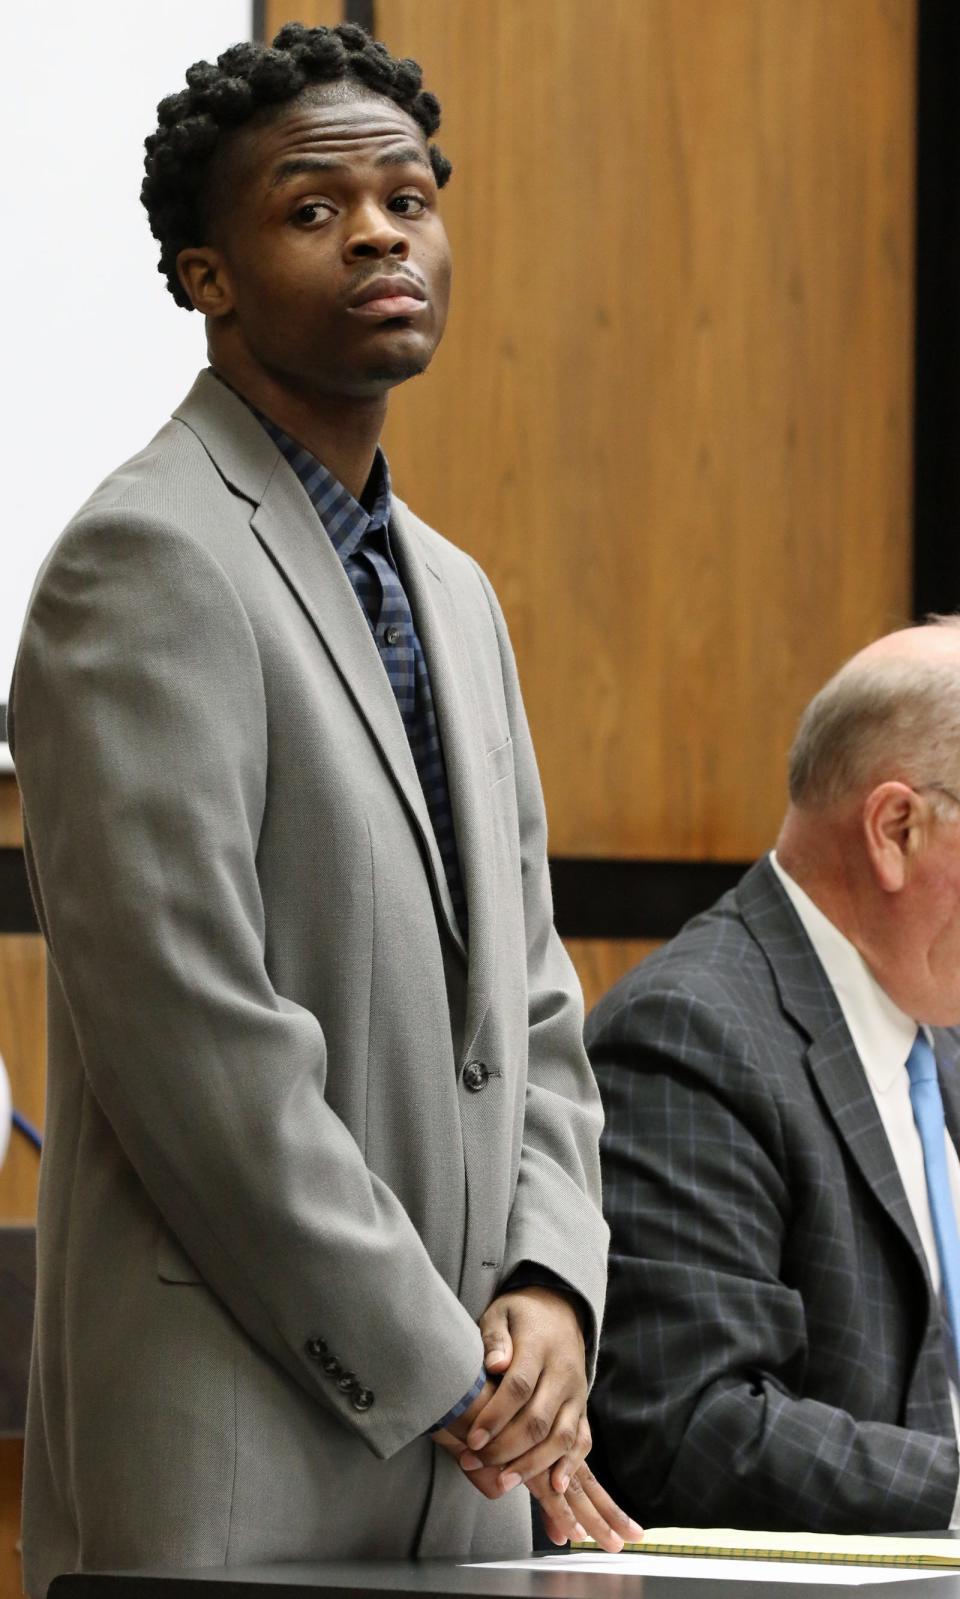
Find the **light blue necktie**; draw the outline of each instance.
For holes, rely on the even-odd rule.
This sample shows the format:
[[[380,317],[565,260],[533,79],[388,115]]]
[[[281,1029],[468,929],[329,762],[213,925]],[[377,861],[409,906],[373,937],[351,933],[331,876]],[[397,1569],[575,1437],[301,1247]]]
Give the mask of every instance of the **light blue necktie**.
[[[945,1138],[945,1119],[934,1053],[919,1030],[907,1060],[912,1108],[923,1151],[928,1197],[941,1273],[943,1296],[953,1334],[955,1350],[960,1346],[960,1236],[949,1183]]]

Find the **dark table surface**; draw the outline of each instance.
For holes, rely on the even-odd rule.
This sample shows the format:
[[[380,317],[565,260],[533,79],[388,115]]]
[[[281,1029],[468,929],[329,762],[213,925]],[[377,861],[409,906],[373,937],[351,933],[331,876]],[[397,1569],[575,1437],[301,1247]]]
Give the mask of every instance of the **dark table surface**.
[[[960,1572],[911,1579],[903,1583],[879,1582],[853,1586],[820,1583],[694,1579],[551,1569],[550,1556],[544,1556],[533,1571],[464,1566],[454,1562],[341,1562],[202,1569],[190,1571],[69,1575],[57,1578],[49,1589],[48,1599],[296,1599],[291,1589],[356,1599],[387,1592],[395,1599],[543,1599],[759,1599],[772,1589],[779,1599],[854,1599],[960,1599]]]

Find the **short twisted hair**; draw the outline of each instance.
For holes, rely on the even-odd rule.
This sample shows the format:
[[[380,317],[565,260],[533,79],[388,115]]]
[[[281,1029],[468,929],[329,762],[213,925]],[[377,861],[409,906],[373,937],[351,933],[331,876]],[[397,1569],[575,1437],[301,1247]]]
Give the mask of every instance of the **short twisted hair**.
[[[356,24],[309,28],[297,22],[282,26],[270,46],[241,42],[222,52],[215,65],[201,60],[186,70],[186,87],[158,104],[158,128],[145,139],[146,156],[141,198],[160,249],[159,268],[176,303],[187,310],[193,308],[177,274],[176,259],[182,249],[203,244],[209,223],[208,177],[213,159],[229,134],[264,108],[288,102],[312,85],[348,80],[365,92],[390,99],[410,115],[429,141],[440,125],[440,106],[435,96],[421,88],[422,68],[412,59],[397,59]],[[443,187],[451,176],[451,164],[431,142],[428,154],[438,187]]]

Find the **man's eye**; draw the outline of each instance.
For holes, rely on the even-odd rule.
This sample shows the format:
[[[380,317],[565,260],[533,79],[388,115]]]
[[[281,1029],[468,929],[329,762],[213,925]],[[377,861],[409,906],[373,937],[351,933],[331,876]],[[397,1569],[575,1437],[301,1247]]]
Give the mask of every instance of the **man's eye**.
[[[306,202],[297,208],[293,214],[292,221],[307,226],[326,221],[334,213],[334,207],[328,202],[322,201]]]
[[[390,201],[390,208],[404,216],[418,216],[426,210],[426,202],[422,196],[412,193],[395,195]]]

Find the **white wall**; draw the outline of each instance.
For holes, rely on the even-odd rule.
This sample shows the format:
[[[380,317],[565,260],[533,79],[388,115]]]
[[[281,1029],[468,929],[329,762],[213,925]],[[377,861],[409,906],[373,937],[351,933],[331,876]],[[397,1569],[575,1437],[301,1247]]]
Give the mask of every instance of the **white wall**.
[[[0,313],[3,323],[3,514],[0,523],[0,703],[5,702],[21,621],[37,566],[71,514],[108,471],[147,442],[185,393],[204,358],[203,324],[196,315],[177,308],[155,268],[158,251],[139,200],[144,137],[154,126],[157,100],[183,86],[183,70],[201,56],[212,59],[229,44],[251,36],[252,4],[244,0],[23,0],[3,9],[4,87],[0,102],[0,146],[3,150],[3,246],[0,256]]]

